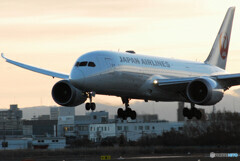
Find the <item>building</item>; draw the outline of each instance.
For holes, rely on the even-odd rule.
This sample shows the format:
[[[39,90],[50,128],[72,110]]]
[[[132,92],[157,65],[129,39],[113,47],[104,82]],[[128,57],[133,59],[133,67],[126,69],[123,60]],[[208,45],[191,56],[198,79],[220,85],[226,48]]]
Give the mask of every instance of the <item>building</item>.
[[[18,107],[18,105],[15,104],[11,105],[9,110],[1,111],[0,112],[0,136],[3,135],[22,135],[22,121],[21,123],[22,116],[22,112]]]
[[[74,118],[76,117],[72,116],[59,116],[58,119],[58,133],[59,135],[57,136],[76,136],[76,133],[74,129],[75,126],[74,121],[75,119]]]
[[[4,150],[2,149],[9,150],[24,149],[31,149],[31,146],[32,138],[5,138],[7,139],[2,140],[4,139],[0,139],[0,150]]]
[[[140,114],[139,116],[138,114],[135,120],[131,120],[131,119],[128,121],[135,122],[154,122],[158,121],[158,115],[156,114]],[[116,114],[113,120],[109,120],[109,122],[124,122],[124,120],[122,119],[117,117],[117,116]]]
[[[58,107],[58,117],[65,116],[74,116],[75,114],[75,107]]]
[[[183,115],[183,110],[185,107],[184,106],[184,102],[178,102],[177,116],[177,121],[185,121],[185,117]]]
[[[39,115],[38,118],[38,120],[50,120],[50,115]]]
[[[100,112],[90,112],[85,114],[87,115],[78,115],[74,116],[72,115],[68,116],[64,116],[58,117],[58,130],[59,136],[76,137],[84,138],[88,138],[89,132],[89,124],[98,123],[108,123],[108,112],[102,111],[98,111]]]
[[[75,114],[75,107],[51,107],[50,110],[50,119],[53,120],[58,120],[58,117],[61,116],[74,116]]]
[[[51,107],[50,110],[50,119],[53,120],[58,120],[58,114],[59,116],[58,112],[58,108],[60,107]]]
[[[180,130],[181,130],[184,124],[183,122],[150,122],[146,123],[138,122],[134,122],[128,123],[130,122],[126,122],[124,123],[120,123],[100,124],[90,124],[89,127],[89,139],[95,142],[107,137],[118,137],[122,135],[124,135],[129,142],[129,140],[134,141],[136,141],[142,137],[143,136],[155,137],[162,134],[165,131],[170,131],[171,129]]]
[[[58,110],[58,136],[74,136],[76,135],[74,129],[75,112],[75,108],[73,107],[59,107]]]
[[[89,127],[89,140],[96,142],[98,142],[102,140],[104,138],[111,137],[115,137],[117,136],[116,123],[110,123],[106,124],[90,124]]]
[[[18,135],[22,135],[23,133],[22,127],[22,123],[21,120],[0,120],[0,136],[7,135],[15,136]]]
[[[62,137],[35,137],[31,138],[12,138],[0,139],[0,150],[8,150],[25,149],[64,149],[66,146],[66,139]]]
[[[136,117],[137,122],[154,122],[158,121],[158,115],[156,114],[144,114],[142,115],[137,115],[137,119]]]
[[[22,119],[22,110],[19,109],[17,104],[12,104],[11,106],[10,104],[10,109],[5,111],[0,111],[0,120],[4,119],[13,120],[13,119],[20,120]]]
[[[23,135],[26,136],[30,136],[34,135],[35,136],[58,136],[57,131],[57,120],[23,120]]]
[[[87,138],[93,141],[99,141],[104,138],[109,137],[118,137],[122,135],[126,136],[128,140],[136,141],[144,135],[153,136],[161,135],[163,131],[168,131],[172,129],[180,130],[183,126],[183,122],[170,122],[164,121],[158,122],[158,115],[140,115],[138,119],[134,120],[131,120],[131,122],[123,121],[118,119],[114,121],[109,121],[108,116],[108,112],[103,111],[94,112],[86,113],[86,115],[68,116],[64,116],[58,117],[58,136],[73,137],[83,138]]]
[[[75,126],[76,136],[82,138],[88,138],[89,134],[89,125],[92,124],[97,124],[99,123],[104,124],[108,123],[109,118],[108,117],[108,112],[102,111],[98,111],[96,112],[90,112],[85,114],[87,115],[81,115],[75,116]]]
[[[207,116],[205,112],[205,109],[201,108],[198,108],[202,114],[202,116],[200,120],[203,121],[207,120]]]
[[[13,104],[9,106],[11,107],[10,108],[9,110],[1,111],[0,112],[0,120],[21,120],[22,118],[22,110],[19,109],[17,104]]]
[[[36,137],[38,138],[33,138],[32,143],[32,148],[35,149],[64,149],[66,146],[66,138],[64,137]]]

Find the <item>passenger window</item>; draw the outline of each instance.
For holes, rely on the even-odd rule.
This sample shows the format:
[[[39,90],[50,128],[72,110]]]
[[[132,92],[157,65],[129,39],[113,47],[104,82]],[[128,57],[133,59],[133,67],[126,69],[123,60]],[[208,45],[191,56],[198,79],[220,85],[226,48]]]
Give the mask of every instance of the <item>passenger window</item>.
[[[89,62],[88,65],[90,67],[95,67],[96,66],[94,62]]]
[[[81,62],[80,61],[79,66],[86,66],[87,65],[87,61],[83,61],[85,62]]]

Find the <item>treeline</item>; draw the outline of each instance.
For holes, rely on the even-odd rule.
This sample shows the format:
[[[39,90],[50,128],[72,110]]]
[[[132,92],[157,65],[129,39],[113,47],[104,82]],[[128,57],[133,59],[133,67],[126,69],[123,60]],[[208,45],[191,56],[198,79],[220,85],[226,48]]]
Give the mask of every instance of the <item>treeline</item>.
[[[240,145],[240,114],[226,111],[222,112],[212,113],[209,117],[207,121],[187,121],[184,126],[182,130],[178,131],[172,129],[171,131],[165,132],[161,135],[153,137],[149,135],[145,135],[137,141],[127,141],[126,139],[122,134],[120,137],[108,138],[103,139],[97,144],[85,139],[81,140],[74,141],[71,146],[73,147],[86,146],[112,146],[116,145],[123,146],[231,146]]]
[[[223,146],[236,145],[240,145],[240,115],[237,113],[227,112],[229,111],[221,112],[220,111],[216,113],[212,113],[209,117],[207,121],[187,121],[182,130],[180,131],[172,130],[164,133],[160,136],[155,137],[157,138],[152,138],[148,136],[142,137],[137,143],[145,146],[150,145],[176,146]]]

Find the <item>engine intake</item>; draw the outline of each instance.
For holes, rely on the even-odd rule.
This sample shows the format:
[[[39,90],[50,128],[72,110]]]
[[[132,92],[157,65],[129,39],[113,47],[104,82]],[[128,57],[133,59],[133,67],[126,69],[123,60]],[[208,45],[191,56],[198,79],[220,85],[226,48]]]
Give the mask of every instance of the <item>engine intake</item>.
[[[223,97],[223,88],[214,80],[210,78],[199,78],[195,80],[188,84],[187,89],[187,94],[188,98],[192,103],[202,105],[213,105],[220,101]]]
[[[71,85],[69,81],[65,80],[61,80],[54,85],[52,89],[52,96],[55,102],[60,105],[65,106],[75,106],[79,105],[83,103],[87,100],[87,96],[80,90],[76,88],[72,85]]]

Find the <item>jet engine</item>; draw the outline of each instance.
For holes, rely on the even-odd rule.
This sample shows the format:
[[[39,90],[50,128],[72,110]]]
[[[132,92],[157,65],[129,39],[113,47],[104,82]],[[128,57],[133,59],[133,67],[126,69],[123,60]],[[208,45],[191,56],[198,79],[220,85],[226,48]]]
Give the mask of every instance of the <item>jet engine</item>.
[[[198,78],[189,83],[187,87],[187,96],[190,101],[191,102],[195,104],[202,105],[213,105],[220,101],[223,97],[224,92],[222,87],[214,80],[210,78]]]
[[[54,85],[52,89],[52,96],[55,102],[60,105],[65,106],[75,106],[79,105],[83,103],[87,100],[87,95],[86,97],[85,93],[71,85],[69,81],[65,80],[61,80]]]

